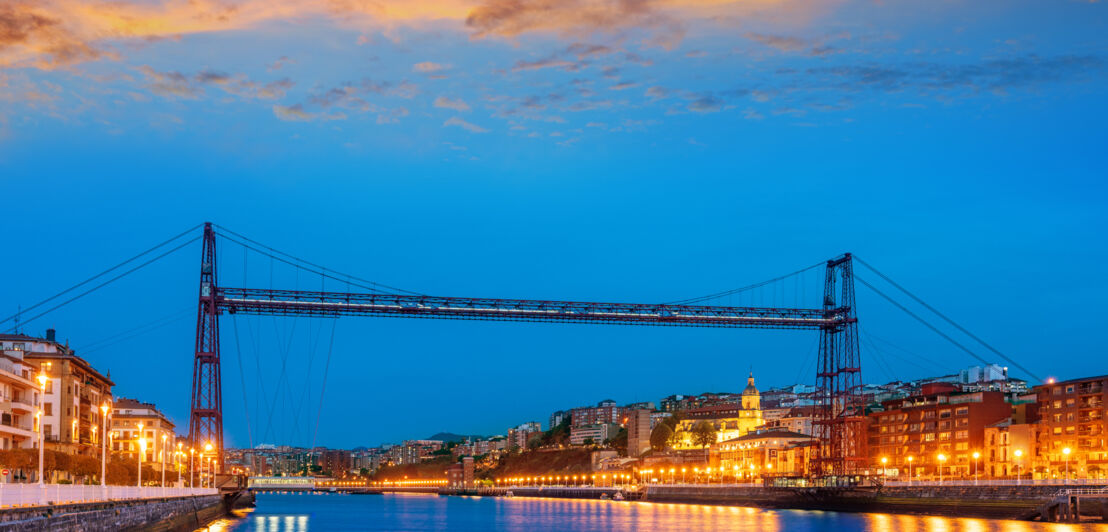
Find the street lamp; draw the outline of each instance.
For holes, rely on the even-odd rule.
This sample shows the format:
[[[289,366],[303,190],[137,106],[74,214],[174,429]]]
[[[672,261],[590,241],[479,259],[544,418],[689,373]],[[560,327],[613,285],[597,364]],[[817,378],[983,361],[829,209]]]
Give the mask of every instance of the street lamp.
[[[202,487],[204,484],[204,465],[205,455],[211,452],[213,448],[212,444],[210,442],[206,442],[204,449],[201,459],[202,465],[201,474],[201,481]],[[211,473],[211,459],[212,458],[208,457],[208,464],[207,471],[210,476]]]
[[[165,485],[165,480],[166,458],[166,446],[167,436],[163,431],[162,438],[161,454],[162,468],[162,472],[161,485],[164,489]]]
[[[975,485],[979,484],[978,483],[978,460],[980,457],[980,453],[976,451],[971,454],[974,460],[974,477]]]
[[[41,486],[44,484],[43,474],[44,476],[44,409],[40,406],[36,412],[38,418],[39,438],[38,482]],[[49,380],[44,370],[36,377],[40,384],[41,392],[39,400],[40,405],[45,400],[46,389],[46,385]]]
[[[882,465],[882,473],[883,481],[887,481],[887,463],[888,461],[887,457],[882,457],[880,461],[881,461]]]
[[[1021,484],[1021,476],[1020,472],[1021,462],[1021,458],[1023,451],[1019,449],[1014,451],[1014,455],[1017,461],[1016,467],[1017,479],[1017,485]]]
[[[684,484],[686,479],[686,472],[687,470],[684,466],[682,469],[681,467],[682,477],[682,484]]]
[[[913,456],[908,456],[907,459],[909,467],[909,480],[908,478],[909,485],[911,485],[913,477],[912,471],[912,467],[914,458]]]
[[[140,436],[139,444],[140,452],[138,462],[138,472],[137,476],[138,480],[137,485],[140,489],[142,485],[141,475],[142,471],[141,467],[144,458],[147,446],[145,439]],[[140,423],[140,430],[142,425]]]
[[[106,442],[107,430],[106,423],[107,415],[109,408],[106,402],[100,406],[102,417],[101,445],[102,449],[101,466],[101,485],[102,487],[106,485]]]
[[[942,471],[942,467],[943,461],[944,463],[947,458],[945,454],[939,453],[937,457],[939,462],[939,484],[942,485],[943,480]]]
[[[195,449],[190,446],[189,454],[190,452],[190,460],[189,464],[190,474],[190,480],[189,487],[194,489],[195,477]]]
[[[1065,483],[1068,484],[1070,474],[1069,463],[1069,457],[1071,453],[1071,449],[1068,447],[1064,447],[1062,452],[1065,457],[1066,463],[1066,472]]]

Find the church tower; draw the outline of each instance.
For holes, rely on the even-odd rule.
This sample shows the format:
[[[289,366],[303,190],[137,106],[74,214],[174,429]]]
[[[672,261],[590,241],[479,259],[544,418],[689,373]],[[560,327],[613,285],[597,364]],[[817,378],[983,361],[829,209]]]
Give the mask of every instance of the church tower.
[[[754,379],[752,370],[748,378],[748,383],[742,394],[741,403],[744,410],[760,410],[760,393],[754,383]]]

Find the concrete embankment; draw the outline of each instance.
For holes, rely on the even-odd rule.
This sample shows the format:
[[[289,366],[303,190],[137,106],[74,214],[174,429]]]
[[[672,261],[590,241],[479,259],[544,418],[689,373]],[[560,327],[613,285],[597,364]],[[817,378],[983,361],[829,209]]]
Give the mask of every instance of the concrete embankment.
[[[650,486],[643,495],[643,500],[657,502],[734,505],[784,509],[810,509],[835,511],[911,514],[1000,519],[1035,519],[1043,506],[1053,500],[1060,490],[1058,486],[952,487],[927,486],[923,487],[866,488],[845,490],[825,490],[792,488],[678,486]],[[1088,517],[1108,518],[1102,505],[1087,505],[1081,512]]]
[[[134,530],[169,531],[192,531],[226,515],[231,509],[224,497],[217,495],[167,498],[53,505],[0,510],[0,532],[55,530],[67,530],[89,532],[110,532]],[[251,496],[250,500],[239,498],[234,507],[240,507],[253,501]]]

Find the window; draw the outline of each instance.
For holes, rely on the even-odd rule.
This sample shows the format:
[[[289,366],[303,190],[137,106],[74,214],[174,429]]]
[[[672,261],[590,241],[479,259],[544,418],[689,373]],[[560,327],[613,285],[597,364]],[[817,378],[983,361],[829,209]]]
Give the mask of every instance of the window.
[[[957,427],[963,427],[968,426],[970,420],[963,418],[956,420],[955,425]]]
[[[1053,403],[1053,408],[1061,408],[1062,404],[1063,403],[1059,400],[1055,400]]]
[[[53,393],[53,382],[52,380],[48,380],[46,384],[45,391],[48,394]]]
[[[969,411],[968,407],[961,407],[956,410],[956,415],[961,416],[968,415]]]
[[[46,438],[50,437],[52,433],[52,425],[46,424],[47,425],[43,425],[43,431]]]
[[[1056,395],[1061,395],[1062,391],[1062,388],[1060,387],[1054,387],[1053,390],[1053,394]]]
[[[952,415],[950,410],[942,410],[944,411],[940,411],[939,416],[941,418],[948,418]]]
[[[950,433],[948,432],[943,432],[939,434],[939,437],[940,441],[945,441],[950,440]]]
[[[959,451],[963,451],[968,450],[968,442],[960,442],[955,444],[955,450]]]
[[[934,441],[935,437],[935,433],[927,433],[923,435],[923,441],[928,442]]]
[[[963,430],[961,431],[956,431],[955,435],[955,439],[967,439],[968,437],[968,431]]]
[[[52,413],[52,403],[45,403],[44,406],[44,414],[48,416],[53,414]]]
[[[1067,394],[1071,394],[1074,393],[1074,386],[1072,385],[1068,385],[1066,388],[1066,392]]]

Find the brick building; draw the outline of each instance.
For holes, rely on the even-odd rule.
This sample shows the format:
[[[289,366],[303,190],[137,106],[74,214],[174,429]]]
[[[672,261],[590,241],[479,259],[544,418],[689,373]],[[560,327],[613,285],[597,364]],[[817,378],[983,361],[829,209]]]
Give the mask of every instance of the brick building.
[[[1036,475],[1041,478],[1063,478],[1068,468],[1071,477],[1103,478],[1108,477],[1108,402],[1108,375],[1050,383],[1034,387],[1033,391],[1038,397],[1040,419],[1036,458],[1041,462],[1036,469]]]
[[[962,392],[952,383],[932,383],[922,386],[919,395],[882,402],[883,411],[871,413],[868,431],[870,462],[876,471],[882,467],[881,459],[886,457],[889,473],[908,477],[908,458],[912,457],[912,470],[915,477],[937,477],[942,466],[944,475],[951,477],[971,477],[973,469],[973,452],[983,452],[985,447],[985,429],[990,425],[1010,418],[1012,410],[1003,393],[986,391],[967,393]]]
[[[617,406],[616,402],[610,399],[599,402],[596,407],[580,407],[572,409],[570,414],[572,427],[579,427],[587,425],[608,424],[614,423],[620,424],[624,415],[624,408]]]

